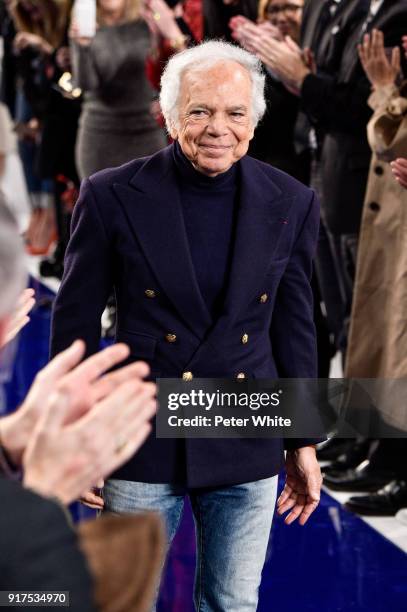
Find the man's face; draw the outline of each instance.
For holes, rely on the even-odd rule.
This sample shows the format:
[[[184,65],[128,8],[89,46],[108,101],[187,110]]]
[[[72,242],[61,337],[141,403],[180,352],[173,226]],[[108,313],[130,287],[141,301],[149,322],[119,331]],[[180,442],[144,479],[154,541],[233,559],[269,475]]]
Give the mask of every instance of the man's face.
[[[183,152],[197,170],[209,176],[215,176],[226,171],[246,153],[254,131],[252,120],[252,86],[249,73],[236,62],[229,61],[217,64],[209,69],[191,70],[184,73],[181,80],[179,104],[179,126],[171,130],[171,136],[178,140]]]

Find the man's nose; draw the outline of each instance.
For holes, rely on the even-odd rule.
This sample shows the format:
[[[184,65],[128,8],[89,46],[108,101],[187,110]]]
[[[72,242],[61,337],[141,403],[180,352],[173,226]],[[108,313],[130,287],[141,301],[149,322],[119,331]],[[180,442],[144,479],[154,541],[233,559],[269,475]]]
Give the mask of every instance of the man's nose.
[[[214,113],[209,119],[207,127],[207,133],[213,136],[221,136],[227,133],[228,130],[227,125],[226,118],[221,114]]]

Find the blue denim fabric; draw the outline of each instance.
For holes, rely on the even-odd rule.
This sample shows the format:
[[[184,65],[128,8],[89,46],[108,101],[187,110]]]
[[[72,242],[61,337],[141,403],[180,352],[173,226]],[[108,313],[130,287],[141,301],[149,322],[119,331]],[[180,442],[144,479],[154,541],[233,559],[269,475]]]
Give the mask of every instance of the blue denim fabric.
[[[194,601],[197,612],[256,612],[258,600],[258,591],[268,543],[276,499],[278,476],[261,480],[222,488],[189,491],[196,529],[197,555],[194,594]],[[146,510],[155,510],[161,513],[165,522],[170,546],[175,535],[181,519],[186,491],[169,484],[153,484],[120,480],[109,480],[104,487],[105,512],[134,513]]]

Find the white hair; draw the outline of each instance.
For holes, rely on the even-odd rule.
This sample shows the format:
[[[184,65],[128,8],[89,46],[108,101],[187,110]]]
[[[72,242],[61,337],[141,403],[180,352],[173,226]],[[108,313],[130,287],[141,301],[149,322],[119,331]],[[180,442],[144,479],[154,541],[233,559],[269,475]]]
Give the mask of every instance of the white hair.
[[[24,252],[22,241],[19,235],[17,225],[13,216],[5,204],[4,197],[0,190],[0,318],[3,318],[11,313],[16,305],[17,299],[20,293],[23,289],[27,280]]]
[[[178,105],[181,79],[184,73],[189,70],[201,71],[223,62],[236,62],[246,69],[251,79],[252,87],[252,105],[251,112],[253,127],[255,127],[265,112],[266,106],[264,92],[265,78],[260,61],[252,54],[232,44],[221,41],[207,41],[183,51],[171,57],[166,66],[161,78],[160,103],[168,131],[173,127],[179,127],[179,118]]]

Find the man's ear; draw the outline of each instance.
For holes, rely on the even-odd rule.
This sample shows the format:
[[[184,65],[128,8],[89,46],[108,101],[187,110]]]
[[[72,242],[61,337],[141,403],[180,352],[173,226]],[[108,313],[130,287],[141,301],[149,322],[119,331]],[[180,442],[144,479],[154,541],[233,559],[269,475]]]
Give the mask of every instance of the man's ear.
[[[252,123],[251,128],[251,130],[249,138],[249,140],[252,140],[254,136],[255,128]]]

